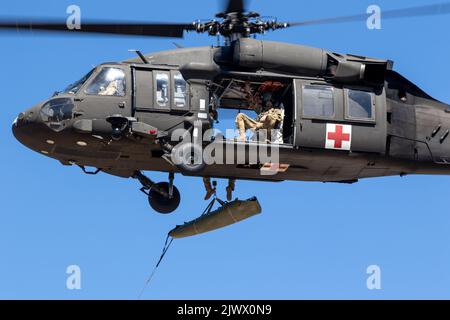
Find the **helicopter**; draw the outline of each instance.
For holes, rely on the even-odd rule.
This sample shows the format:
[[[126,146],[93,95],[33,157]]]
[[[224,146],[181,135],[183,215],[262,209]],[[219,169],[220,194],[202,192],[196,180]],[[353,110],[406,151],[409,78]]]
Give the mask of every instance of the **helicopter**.
[[[98,65],[79,80],[48,99],[19,114],[12,126],[13,135],[25,146],[67,166],[78,166],[87,174],[107,173],[122,178],[133,178],[139,181],[151,207],[161,214],[173,213],[181,202],[180,192],[174,184],[175,174],[205,178],[278,182],[289,180],[352,184],[366,178],[419,174],[450,175],[450,106],[433,98],[393,69],[393,61],[339,53],[312,47],[256,39],[256,35],[287,28],[321,24],[366,20],[368,16],[362,15],[284,23],[262,17],[259,13],[248,11],[245,0],[228,0],[223,11],[214,20],[180,24],[83,21],[80,28],[68,28],[67,24],[51,20],[26,21],[12,18],[0,18],[0,30],[27,30],[53,32],[111,34],[117,35],[182,38],[185,32],[194,32],[223,37],[223,45],[193,48],[184,48],[148,54],[136,51],[137,57],[129,60]],[[282,116],[273,127],[276,136],[244,140],[229,138],[214,131],[220,110],[254,111],[256,105],[267,104],[268,99],[274,108],[282,109]],[[450,3],[383,12],[385,18],[399,18],[450,13]],[[144,174],[145,170],[168,173],[168,181],[156,183]],[[233,161],[208,161],[210,156],[222,160],[230,157]],[[270,157],[261,156],[260,151],[270,149]],[[207,156],[203,156],[207,148],[215,150]],[[253,136],[258,136],[258,130],[252,130]]]

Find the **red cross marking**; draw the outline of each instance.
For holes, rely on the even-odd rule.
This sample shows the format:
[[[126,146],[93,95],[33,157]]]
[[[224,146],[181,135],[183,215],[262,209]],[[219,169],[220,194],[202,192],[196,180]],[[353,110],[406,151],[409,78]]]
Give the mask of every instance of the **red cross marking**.
[[[328,139],[330,140],[334,140],[334,148],[339,149],[343,148],[342,147],[342,142],[349,141],[350,141],[351,134],[347,134],[343,132],[343,126],[341,125],[336,125],[336,132],[329,132],[328,135]]]

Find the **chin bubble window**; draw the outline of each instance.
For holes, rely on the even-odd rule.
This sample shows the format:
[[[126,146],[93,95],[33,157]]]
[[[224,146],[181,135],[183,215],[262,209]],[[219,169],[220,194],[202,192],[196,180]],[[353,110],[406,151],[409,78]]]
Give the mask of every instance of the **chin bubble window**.
[[[125,74],[123,70],[118,68],[111,68],[103,68],[101,71],[90,84],[85,93],[89,95],[112,96],[116,96],[121,97],[125,96],[126,85]]]
[[[65,98],[58,98],[51,100],[44,105],[40,111],[40,116],[43,122],[56,131],[59,131],[63,129],[68,121],[70,121],[73,117],[73,113],[74,105],[71,99]]]

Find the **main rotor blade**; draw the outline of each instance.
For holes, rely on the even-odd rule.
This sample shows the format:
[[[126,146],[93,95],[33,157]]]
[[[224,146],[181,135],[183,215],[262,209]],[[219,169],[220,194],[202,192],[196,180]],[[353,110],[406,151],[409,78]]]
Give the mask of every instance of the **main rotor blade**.
[[[158,37],[181,38],[183,37],[185,31],[195,30],[193,24],[177,24],[153,23],[103,22],[85,22],[81,21],[81,29],[70,30],[68,24],[49,20],[45,20],[27,21],[23,19],[19,19],[15,20],[11,19],[0,19],[0,29],[14,30],[58,32],[66,32],[92,34],[105,34],[120,35],[143,36]]]
[[[386,11],[381,10],[381,18],[384,19],[407,18],[424,16],[441,15],[450,14],[450,2],[445,3],[407,8],[403,9],[399,9]],[[301,22],[289,23],[289,26],[300,26],[319,25],[340,23],[362,21],[367,20],[370,14],[359,14],[357,15],[345,16],[339,17],[329,18],[313,20],[309,20]]]
[[[225,13],[241,13],[246,11],[245,0],[226,0],[228,1],[224,1],[225,6]]]

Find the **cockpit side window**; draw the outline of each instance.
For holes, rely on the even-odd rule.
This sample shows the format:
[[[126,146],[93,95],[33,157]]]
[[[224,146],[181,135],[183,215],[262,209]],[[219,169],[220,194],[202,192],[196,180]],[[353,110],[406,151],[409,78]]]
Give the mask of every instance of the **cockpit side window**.
[[[106,67],[108,68],[103,68],[100,72],[90,84],[86,90],[86,94],[90,95],[111,96],[123,97],[126,93],[126,80],[125,73],[122,69],[110,67]]]
[[[95,69],[93,69],[82,78],[74,83],[70,85],[65,89],[64,89],[63,93],[73,94],[77,94],[80,89],[84,84],[91,76],[94,73]]]

